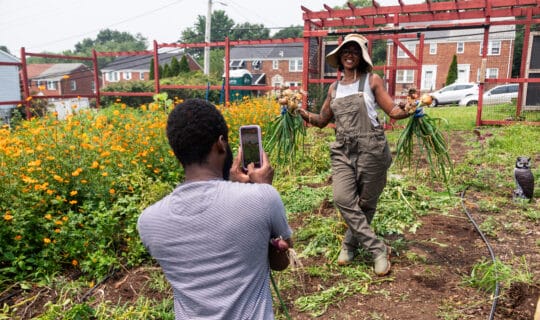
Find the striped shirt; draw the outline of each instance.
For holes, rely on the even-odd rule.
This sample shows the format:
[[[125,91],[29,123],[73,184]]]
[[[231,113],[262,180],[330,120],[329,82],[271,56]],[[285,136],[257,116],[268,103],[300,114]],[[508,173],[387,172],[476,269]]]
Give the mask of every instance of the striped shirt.
[[[143,211],[138,221],[138,230],[144,245],[161,266],[174,291],[174,306],[176,319],[273,319],[272,300],[269,281],[268,247],[270,238],[280,236],[290,238],[292,232],[287,222],[284,206],[278,193],[271,185],[238,183],[220,180],[184,183],[178,186],[172,193]]]

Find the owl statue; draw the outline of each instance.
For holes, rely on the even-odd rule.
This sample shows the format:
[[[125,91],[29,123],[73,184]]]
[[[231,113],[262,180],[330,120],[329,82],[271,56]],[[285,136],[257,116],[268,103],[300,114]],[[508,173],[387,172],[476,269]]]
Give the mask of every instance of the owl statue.
[[[514,179],[516,184],[516,188],[514,191],[514,199],[518,198],[531,200],[533,196],[534,190],[534,177],[530,168],[530,158],[521,156],[517,158],[514,170]]]

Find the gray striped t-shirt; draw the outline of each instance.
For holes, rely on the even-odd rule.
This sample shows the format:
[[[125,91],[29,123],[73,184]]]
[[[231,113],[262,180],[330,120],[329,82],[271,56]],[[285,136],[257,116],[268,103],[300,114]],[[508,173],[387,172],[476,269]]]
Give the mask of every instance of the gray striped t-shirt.
[[[174,304],[176,319],[273,319],[272,300],[269,281],[268,247],[270,238],[279,236],[290,238],[292,232],[287,222],[284,206],[278,193],[271,185],[238,183],[220,180],[192,182],[179,185],[172,193],[143,211],[138,221],[138,230],[143,243],[162,268],[174,291]]]

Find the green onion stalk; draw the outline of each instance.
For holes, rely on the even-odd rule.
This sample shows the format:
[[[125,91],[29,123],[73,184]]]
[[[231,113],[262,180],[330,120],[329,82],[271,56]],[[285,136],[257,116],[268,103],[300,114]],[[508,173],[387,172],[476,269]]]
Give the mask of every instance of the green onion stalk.
[[[281,113],[273,120],[268,129],[268,139],[265,148],[270,154],[275,155],[278,165],[293,165],[297,152],[304,143],[304,138],[306,134],[306,129],[303,120],[298,112],[302,95],[287,89],[282,92],[281,96],[278,100],[281,106]]]
[[[432,118],[423,112],[423,105],[429,105],[429,99],[422,97],[422,99],[416,103],[416,107],[411,109],[412,116],[409,119],[404,129],[400,134],[398,138],[396,152],[396,163],[401,166],[405,165],[411,167],[414,154],[415,140],[419,150],[419,158],[424,157],[429,165],[430,171],[433,177],[442,179],[449,192],[449,180],[453,172],[453,164],[449,154],[448,143],[439,128],[440,122],[444,120],[440,118]]]

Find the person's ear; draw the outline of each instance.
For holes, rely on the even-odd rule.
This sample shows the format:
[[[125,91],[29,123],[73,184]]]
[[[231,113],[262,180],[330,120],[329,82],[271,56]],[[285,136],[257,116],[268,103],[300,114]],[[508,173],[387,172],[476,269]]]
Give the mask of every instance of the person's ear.
[[[227,146],[228,142],[224,139],[223,135],[220,135],[217,142],[218,152],[221,153],[226,153],[227,149]]]

